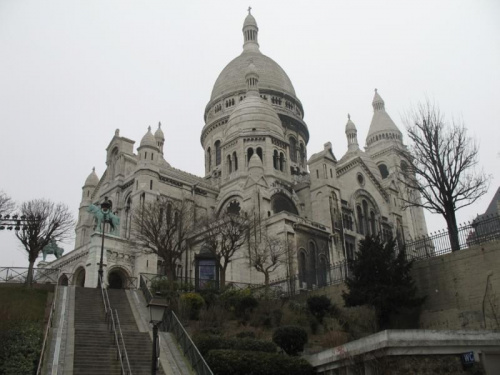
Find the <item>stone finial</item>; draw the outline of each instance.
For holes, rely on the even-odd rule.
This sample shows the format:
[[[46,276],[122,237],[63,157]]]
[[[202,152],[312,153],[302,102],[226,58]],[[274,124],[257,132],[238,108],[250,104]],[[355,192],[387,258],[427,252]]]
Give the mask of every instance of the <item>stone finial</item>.
[[[252,9],[250,5],[248,8],[248,13],[251,14],[251,9]]]
[[[120,135],[120,131],[121,130],[117,129],[115,131],[115,136],[119,136]]]

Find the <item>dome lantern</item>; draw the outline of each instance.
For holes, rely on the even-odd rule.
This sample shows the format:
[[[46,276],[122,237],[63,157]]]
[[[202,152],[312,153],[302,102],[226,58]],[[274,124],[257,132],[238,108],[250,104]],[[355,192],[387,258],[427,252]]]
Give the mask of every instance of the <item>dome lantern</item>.
[[[259,76],[256,68],[252,61],[248,67],[246,71],[245,78],[247,85],[247,95],[258,95],[259,91],[258,84],[259,80]]]
[[[348,121],[346,125],[346,129],[345,132],[347,137],[348,145],[348,152],[350,151],[354,151],[360,148],[357,139],[357,129],[355,125],[352,121],[349,113],[348,115]]]
[[[243,46],[244,50],[248,50],[259,51],[258,36],[258,29],[257,24],[255,19],[251,13],[251,6],[248,9],[248,14],[245,19],[242,31],[244,35],[244,44]]]

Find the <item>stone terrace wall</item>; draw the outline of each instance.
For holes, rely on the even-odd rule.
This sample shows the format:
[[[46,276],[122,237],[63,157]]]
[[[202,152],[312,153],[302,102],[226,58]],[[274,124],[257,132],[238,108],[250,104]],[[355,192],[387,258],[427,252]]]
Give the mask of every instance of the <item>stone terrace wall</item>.
[[[420,328],[431,329],[500,329],[500,242],[491,242],[457,252],[416,262],[412,272],[420,294],[427,295],[420,318]]]
[[[427,295],[427,299],[422,307],[419,328],[426,329],[500,329],[500,242],[492,242],[441,256],[418,261],[414,264],[412,273],[420,295]],[[342,283],[319,289],[312,294],[326,294],[336,306],[343,306],[342,291],[346,289],[345,284]],[[304,298],[311,294],[307,294]]]

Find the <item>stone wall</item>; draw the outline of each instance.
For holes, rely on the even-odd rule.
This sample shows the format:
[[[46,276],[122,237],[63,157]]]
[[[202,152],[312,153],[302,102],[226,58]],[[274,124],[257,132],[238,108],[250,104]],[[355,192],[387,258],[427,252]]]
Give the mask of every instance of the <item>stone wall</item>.
[[[445,255],[415,262],[412,273],[420,295],[428,295],[422,307],[419,328],[426,329],[500,329],[500,241],[488,243]],[[336,306],[343,306],[342,291],[347,287],[342,283],[321,289],[314,293],[327,295]]]
[[[500,242],[491,242],[457,252],[416,262],[413,268],[413,276],[421,295],[427,295],[420,318],[420,328],[431,329],[500,329]]]

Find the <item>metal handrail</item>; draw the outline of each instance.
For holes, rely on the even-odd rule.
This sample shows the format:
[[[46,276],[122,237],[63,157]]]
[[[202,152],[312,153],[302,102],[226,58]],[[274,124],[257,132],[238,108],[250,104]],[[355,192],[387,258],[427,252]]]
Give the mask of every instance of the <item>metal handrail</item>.
[[[115,313],[118,327],[118,331],[120,336],[123,347],[124,352],[127,365],[129,372],[129,374],[132,374],[127,350],[126,349],[125,343],[122,332],[121,327],[121,326],[117,310],[115,308]]]
[[[52,321],[54,316],[54,312],[56,308],[56,303],[59,289],[57,283],[55,287],[55,288],[53,301],[51,307],[49,317],[47,322],[47,326],[45,332],[41,351],[37,369],[36,375],[39,375],[42,369],[45,352],[47,345],[48,336],[51,328],[52,328]]]
[[[167,331],[172,333],[183,350],[185,356],[198,375],[213,375],[213,373],[196,346],[178,319],[174,312],[169,308],[165,314],[164,313],[163,323]],[[147,284],[147,280],[141,273],[140,278],[140,287],[148,304],[152,298],[152,294]]]
[[[123,336],[119,322],[118,313],[115,308],[115,314],[118,321],[118,329],[111,306],[109,299],[109,295],[104,287],[101,276],[99,274],[99,280],[101,288],[101,293],[102,293],[105,312],[105,318],[108,323],[108,329],[110,325],[114,335],[117,348],[117,355],[120,362],[121,369],[121,373],[125,375],[132,375],[130,364],[124,341]],[[123,356],[121,351],[120,342],[118,336],[117,330],[119,331],[123,344],[123,349],[125,354],[127,369],[125,369],[124,364]],[[110,316],[111,322],[109,319]]]
[[[172,332],[183,350],[184,354],[188,359],[191,365],[198,375],[213,375],[213,373],[196,346],[174,312],[170,308],[164,316],[164,320],[168,332]]]

